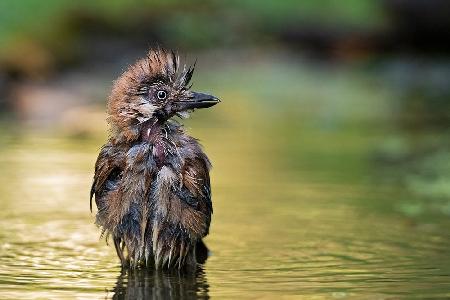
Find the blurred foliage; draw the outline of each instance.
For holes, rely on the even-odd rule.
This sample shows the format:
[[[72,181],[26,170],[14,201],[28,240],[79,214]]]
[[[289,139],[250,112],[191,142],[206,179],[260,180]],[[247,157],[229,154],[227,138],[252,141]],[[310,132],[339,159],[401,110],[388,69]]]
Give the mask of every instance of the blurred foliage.
[[[231,44],[252,44],[256,41],[265,42],[272,39],[274,31],[284,30],[290,26],[308,22],[367,28],[381,25],[383,20],[379,2],[372,0],[355,0],[347,1],[344,6],[340,1],[323,0],[319,1],[277,1],[273,0],[265,1],[184,1],[177,0],[163,1],[123,1],[113,0],[87,1],[49,0],[44,2],[35,0],[11,1],[0,1],[0,40],[2,44],[0,55],[13,51],[25,39],[33,45],[37,44],[53,50],[70,51],[70,47],[76,47],[76,39],[80,29],[75,27],[73,22],[82,22],[87,18],[96,22],[89,24],[90,30],[95,32],[97,26],[106,26],[104,34],[131,33],[135,31],[157,33],[159,41],[189,48],[210,47]],[[82,27],[83,23],[76,26]]]
[[[337,24],[342,25],[353,24],[365,27],[379,25],[382,18],[382,13],[379,1],[369,0],[348,0],[344,5],[341,1],[320,0],[316,1],[312,0],[300,1],[293,0],[283,1],[270,0],[262,1],[249,0],[241,1],[201,1],[197,0],[185,1],[178,0],[136,1],[108,0],[89,1],[85,0],[75,2],[67,0],[48,0],[44,2],[36,0],[26,0],[18,1],[6,0],[0,2],[0,37],[3,39],[12,35],[25,32],[32,34],[42,34],[46,31],[55,30],[55,25],[76,10],[85,11],[109,19],[114,22],[123,23],[134,22],[128,18],[130,13],[137,13],[145,11],[154,13],[149,15],[161,20],[165,19],[170,23],[175,23],[182,28],[188,18],[191,22],[209,16],[214,19],[218,24],[227,23],[231,17],[235,22],[238,18],[257,23],[267,28],[279,27],[290,21],[312,20],[316,22]],[[159,12],[163,11],[164,15],[158,16]],[[205,28],[210,31],[215,28]]]

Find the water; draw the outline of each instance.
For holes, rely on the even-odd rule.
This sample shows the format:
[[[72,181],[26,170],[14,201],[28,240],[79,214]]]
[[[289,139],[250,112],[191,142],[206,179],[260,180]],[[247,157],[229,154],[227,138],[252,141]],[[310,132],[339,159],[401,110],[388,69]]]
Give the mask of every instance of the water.
[[[84,137],[67,137],[66,133],[21,129],[12,124],[5,126],[0,139],[0,252],[0,299],[92,298],[143,299],[189,298],[276,299],[283,297],[290,299],[305,298],[328,299],[362,298],[379,299],[450,297],[450,219],[444,215],[412,217],[402,212],[401,207],[413,197],[404,188],[382,179],[386,176],[372,159],[373,151],[390,130],[382,124],[382,114],[375,113],[383,106],[380,101],[360,109],[350,117],[337,118],[340,112],[319,101],[317,106],[306,106],[302,109],[287,102],[284,106],[272,107],[262,89],[244,95],[239,87],[235,91],[219,90],[225,100],[212,112],[199,112],[188,124],[193,135],[201,139],[213,163],[212,180],[214,212],[210,234],[205,241],[211,253],[207,261],[193,274],[165,274],[142,270],[122,272],[113,247],[99,239],[99,231],[93,223],[94,215],[89,212],[89,192],[96,156],[105,136],[95,134]],[[333,80],[332,90],[320,90],[323,99],[343,86]]]

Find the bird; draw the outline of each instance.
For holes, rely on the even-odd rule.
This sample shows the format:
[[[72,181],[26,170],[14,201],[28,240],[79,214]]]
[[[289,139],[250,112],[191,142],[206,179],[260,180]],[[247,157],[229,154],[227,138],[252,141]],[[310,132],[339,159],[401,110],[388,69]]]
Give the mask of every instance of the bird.
[[[186,133],[181,121],[196,109],[208,108],[220,102],[218,98],[209,94],[192,91],[191,79],[195,68],[195,62],[192,66],[180,65],[179,54],[159,47],[148,51],[145,57],[130,65],[114,83],[108,100],[107,109],[109,129],[109,138],[101,148],[95,164],[95,171],[90,194],[90,208],[92,213],[92,201],[94,197],[97,208],[95,222],[101,229],[101,235],[112,239],[122,267],[162,269],[175,269],[196,268],[199,248],[205,249],[202,239],[208,234],[213,211],[209,173],[211,164],[199,141]]]

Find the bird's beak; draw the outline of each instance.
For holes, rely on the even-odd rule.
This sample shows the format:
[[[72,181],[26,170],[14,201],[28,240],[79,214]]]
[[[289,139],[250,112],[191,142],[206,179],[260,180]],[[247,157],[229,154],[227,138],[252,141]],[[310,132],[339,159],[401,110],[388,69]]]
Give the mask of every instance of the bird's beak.
[[[220,101],[217,97],[207,94],[195,92],[191,92],[191,97],[186,100],[176,102],[176,110],[179,111],[183,111],[202,108],[208,108],[220,102]]]

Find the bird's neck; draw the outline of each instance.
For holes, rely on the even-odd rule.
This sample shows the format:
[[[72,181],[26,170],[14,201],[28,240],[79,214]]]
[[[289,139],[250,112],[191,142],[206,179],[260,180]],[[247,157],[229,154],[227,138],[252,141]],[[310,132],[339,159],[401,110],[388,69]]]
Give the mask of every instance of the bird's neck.
[[[171,139],[177,134],[183,134],[182,125],[174,121],[170,121],[161,122],[157,120],[149,120],[137,126],[135,126],[113,131],[114,134],[111,138],[113,144],[128,144],[126,145],[134,144],[140,142],[147,142],[153,144],[159,141]]]
[[[178,132],[179,124],[172,123],[167,121],[165,122],[155,121],[151,121],[153,122],[148,122],[144,123],[140,131],[140,139],[150,143],[154,143],[162,139],[169,139],[176,132]]]

